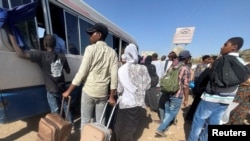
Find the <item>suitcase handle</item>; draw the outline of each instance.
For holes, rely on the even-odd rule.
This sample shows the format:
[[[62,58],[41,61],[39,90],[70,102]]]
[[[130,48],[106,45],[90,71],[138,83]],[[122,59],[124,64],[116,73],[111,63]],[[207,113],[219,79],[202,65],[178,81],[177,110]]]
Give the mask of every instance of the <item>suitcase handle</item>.
[[[107,129],[109,126],[114,113],[114,111],[118,103],[118,100],[116,103],[112,108],[111,114],[110,114],[107,125],[105,125]],[[103,111],[99,122],[101,124],[102,121],[106,112],[108,104],[109,104],[109,101],[106,102],[106,103]]]
[[[65,119],[69,118],[68,117],[68,115],[70,107],[71,100],[71,96],[68,96],[68,101],[67,110],[65,114]],[[62,97],[62,101],[61,106],[60,115],[62,118],[63,108],[64,110],[64,105],[65,97]]]

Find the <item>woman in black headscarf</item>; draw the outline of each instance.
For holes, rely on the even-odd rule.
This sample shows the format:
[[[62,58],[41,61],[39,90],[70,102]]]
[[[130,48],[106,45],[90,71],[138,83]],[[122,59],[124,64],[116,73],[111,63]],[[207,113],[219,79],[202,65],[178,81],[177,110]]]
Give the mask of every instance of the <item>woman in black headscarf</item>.
[[[152,60],[152,56],[147,56],[145,60],[144,64],[147,68],[149,74],[151,78],[151,85],[150,89],[146,91],[145,102],[146,106],[148,106],[149,107],[151,111],[155,111],[158,112],[159,108],[159,99],[160,95],[157,91],[156,85],[158,84],[159,80],[159,78],[157,74],[155,65],[151,64]]]

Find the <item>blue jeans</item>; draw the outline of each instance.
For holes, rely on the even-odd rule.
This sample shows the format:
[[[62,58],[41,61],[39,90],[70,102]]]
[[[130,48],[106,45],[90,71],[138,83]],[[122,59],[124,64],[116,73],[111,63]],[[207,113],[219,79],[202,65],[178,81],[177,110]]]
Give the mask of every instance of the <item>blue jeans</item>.
[[[208,125],[219,125],[220,121],[221,118],[223,114],[228,106],[228,104],[223,104],[205,101],[203,100],[201,100],[198,106],[194,115],[193,121],[192,123],[191,130],[189,134],[188,141],[196,141],[199,139],[201,139],[201,141],[207,141],[208,139]]]
[[[164,107],[163,109],[160,105],[161,100],[160,102],[161,98],[162,94],[163,96],[163,92],[159,91],[159,100],[158,98],[159,103],[159,107],[158,111],[159,113],[158,114],[161,122],[162,120],[163,122],[164,117],[165,109],[164,111]]]
[[[61,107],[60,107],[62,100],[62,96],[56,93],[48,92],[47,93],[47,97],[48,103],[52,114],[53,113],[58,113],[58,114],[61,112],[59,111]],[[67,120],[71,122],[72,124],[73,122],[72,116],[70,111],[70,109],[67,116]],[[67,108],[68,102],[67,100],[64,100],[63,107],[65,113],[67,112]]]
[[[164,119],[164,111],[165,113],[164,109],[160,108],[159,109],[159,116],[161,121],[165,120]]]
[[[97,97],[92,97],[87,94],[83,91],[82,90],[81,105],[81,129],[83,129],[83,126],[88,123],[89,123],[92,117],[94,110],[95,112],[95,116],[94,120],[97,122],[100,122],[101,116],[103,112],[105,105],[107,101],[107,97],[95,98]],[[103,125],[105,121],[105,115],[103,119],[101,122]]]
[[[164,118],[162,122],[158,128],[156,129],[159,131],[163,132],[167,129],[171,122],[176,116],[179,111],[180,108],[182,103],[182,98],[172,97],[171,97],[166,101],[165,106],[165,113]]]

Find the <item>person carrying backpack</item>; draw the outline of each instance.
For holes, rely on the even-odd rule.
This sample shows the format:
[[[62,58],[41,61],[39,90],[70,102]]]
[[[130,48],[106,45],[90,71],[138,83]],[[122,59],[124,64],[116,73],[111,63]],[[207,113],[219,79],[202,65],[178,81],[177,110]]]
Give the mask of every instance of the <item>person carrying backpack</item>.
[[[165,113],[164,118],[162,122],[155,132],[157,138],[158,137],[167,137],[164,133],[167,128],[171,125],[171,121],[175,118],[181,107],[182,102],[182,100],[185,107],[186,106],[188,105],[189,86],[190,76],[190,69],[187,65],[188,63],[191,59],[191,55],[189,51],[188,50],[184,50],[179,53],[178,60],[179,58],[179,63],[175,66],[171,68],[170,72],[165,75],[160,81],[161,89],[163,93],[163,94],[167,95],[167,100],[165,103]],[[169,80],[175,83],[169,84],[171,85],[167,84],[170,89],[169,88],[165,89],[163,85],[164,84],[169,83],[165,80]],[[178,87],[175,90],[174,87]],[[176,75],[176,71],[177,73],[179,75]],[[175,82],[178,82],[177,85]],[[183,100],[183,96],[184,98],[184,102]],[[172,75],[172,76],[169,75],[173,74]]]
[[[174,66],[178,64],[178,58],[177,54],[173,51],[172,51],[168,54],[168,58],[164,63],[164,75],[166,75],[170,67],[171,69],[171,66]],[[159,104],[159,119],[161,120],[153,120],[157,123],[161,123],[162,122],[164,118],[165,104],[167,98],[165,94],[164,96],[161,91],[160,93]],[[172,123],[175,123],[173,124],[177,123],[177,122],[176,118],[175,118]]]

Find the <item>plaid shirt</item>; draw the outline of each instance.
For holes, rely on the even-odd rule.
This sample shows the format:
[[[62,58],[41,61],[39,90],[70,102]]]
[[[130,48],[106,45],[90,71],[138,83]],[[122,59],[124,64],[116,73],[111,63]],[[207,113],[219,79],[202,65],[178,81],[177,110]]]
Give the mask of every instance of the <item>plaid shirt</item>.
[[[189,87],[189,83],[191,78],[190,68],[181,62],[177,65],[183,65],[180,68],[179,76],[178,77],[179,81],[179,85],[180,89],[176,92],[177,93],[173,95],[173,97],[177,97],[182,98],[184,94],[184,88],[185,88]]]

